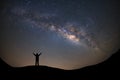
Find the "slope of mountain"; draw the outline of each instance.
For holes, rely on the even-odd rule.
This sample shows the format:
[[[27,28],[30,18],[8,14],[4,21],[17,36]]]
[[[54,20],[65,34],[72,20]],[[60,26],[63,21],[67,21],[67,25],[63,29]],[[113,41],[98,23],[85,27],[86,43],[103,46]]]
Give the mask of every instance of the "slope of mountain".
[[[0,80],[5,80],[12,79],[10,80],[14,79],[16,80],[19,79],[30,79],[37,80],[35,79],[48,80],[62,80],[66,79],[69,80],[67,79],[78,80],[103,80],[107,79],[118,80],[120,79],[120,76],[118,74],[120,73],[119,68],[120,68],[119,64],[120,58],[120,49],[118,52],[114,54],[107,60],[99,64],[92,66],[86,67],[81,69],[71,70],[64,70],[50,67],[44,66],[29,66],[18,68],[13,68],[8,65],[3,61],[0,58]]]
[[[6,63],[0,58],[0,73],[2,71],[6,71],[12,68],[11,66],[10,66]]]

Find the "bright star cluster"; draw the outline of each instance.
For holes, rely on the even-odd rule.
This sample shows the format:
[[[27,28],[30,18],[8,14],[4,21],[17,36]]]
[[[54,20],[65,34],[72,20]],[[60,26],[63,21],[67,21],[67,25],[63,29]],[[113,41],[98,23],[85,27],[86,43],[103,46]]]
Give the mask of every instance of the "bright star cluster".
[[[62,19],[57,15],[59,14],[52,13],[48,13],[50,14],[46,13],[42,12],[42,13],[37,12],[33,11],[34,12],[28,12],[30,11],[25,9],[19,8],[12,8],[11,11],[11,15],[12,13],[15,17],[15,15],[21,18],[25,21],[33,25],[32,27],[38,27],[36,28],[41,29],[53,31],[58,34],[62,36],[64,39],[68,40],[73,43],[78,44],[82,43],[80,41],[80,40],[82,36],[82,40],[87,41],[88,44],[86,44],[86,41],[85,44],[90,46],[90,47],[95,48],[97,47],[97,45],[94,40],[94,39],[91,38],[91,35],[90,35],[81,28],[83,27],[87,27],[85,26],[81,26],[80,23],[76,22],[72,23],[74,22],[69,22],[69,20],[68,20],[65,22],[61,24],[62,23],[58,23],[55,21],[59,21]]]

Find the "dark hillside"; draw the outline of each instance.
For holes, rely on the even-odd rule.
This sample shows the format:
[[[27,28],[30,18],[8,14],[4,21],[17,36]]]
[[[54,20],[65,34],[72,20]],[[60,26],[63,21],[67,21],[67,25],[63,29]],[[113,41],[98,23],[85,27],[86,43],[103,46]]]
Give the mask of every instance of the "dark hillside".
[[[103,79],[119,80],[120,75],[119,77],[120,72],[119,67],[120,69],[119,63],[120,65],[120,49],[118,52],[114,54],[107,60],[99,64],[92,66],[86,67],[81,69],[71,70],[64,70],[50,67],[44,66],[29,66],[18,68],[13,68],[8,65],[2,60],[0,58],[0,80],[17,79],[31,79],[36,80],[34,79],[44,80],[42,79],[47,80],[62,80],[66,79],[69,80],[67,79],[78,80],[105,80]]]

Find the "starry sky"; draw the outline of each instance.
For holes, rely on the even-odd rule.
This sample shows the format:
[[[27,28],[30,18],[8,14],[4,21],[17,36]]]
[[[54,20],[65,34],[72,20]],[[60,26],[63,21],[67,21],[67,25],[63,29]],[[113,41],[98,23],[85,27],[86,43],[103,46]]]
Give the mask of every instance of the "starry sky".
[[[119,4],[117,0],[5,0],[1,0],[0,7],[1,10],[0,13],[0,57],[6,62],[12,66],[17,67],[27,66],[30,65],[34,65],[34,55],[31,53],[40,51],[43,53],[40,57],[40,65],[44,65],[63,69],[75,69],[99,63],[107,59],[116,51],[120,48],[120,34],[119,30],[120,20],[119,10],[120,10]]]

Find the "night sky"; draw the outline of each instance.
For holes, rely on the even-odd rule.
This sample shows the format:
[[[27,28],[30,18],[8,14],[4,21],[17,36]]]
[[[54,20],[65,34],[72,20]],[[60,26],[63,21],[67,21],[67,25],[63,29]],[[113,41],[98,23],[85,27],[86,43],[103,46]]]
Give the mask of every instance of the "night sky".
[[[40,57],[40,65],[44,65],[63,69],[75,69],[84,67],[90,65],[96,64],[105,60],[109,58],[109,56],[120,48],[120,42],[119,44],[120,38],[120,18],[119,11],[120,9],[118,1],[114,0],[5,0],[3,1],[1,0],[0,7],[0,53],[0,57],[6,62],[12,66],[17,67],[32,65],[34,65],[34,55],[31,53],[40,51],[43,53]]]

